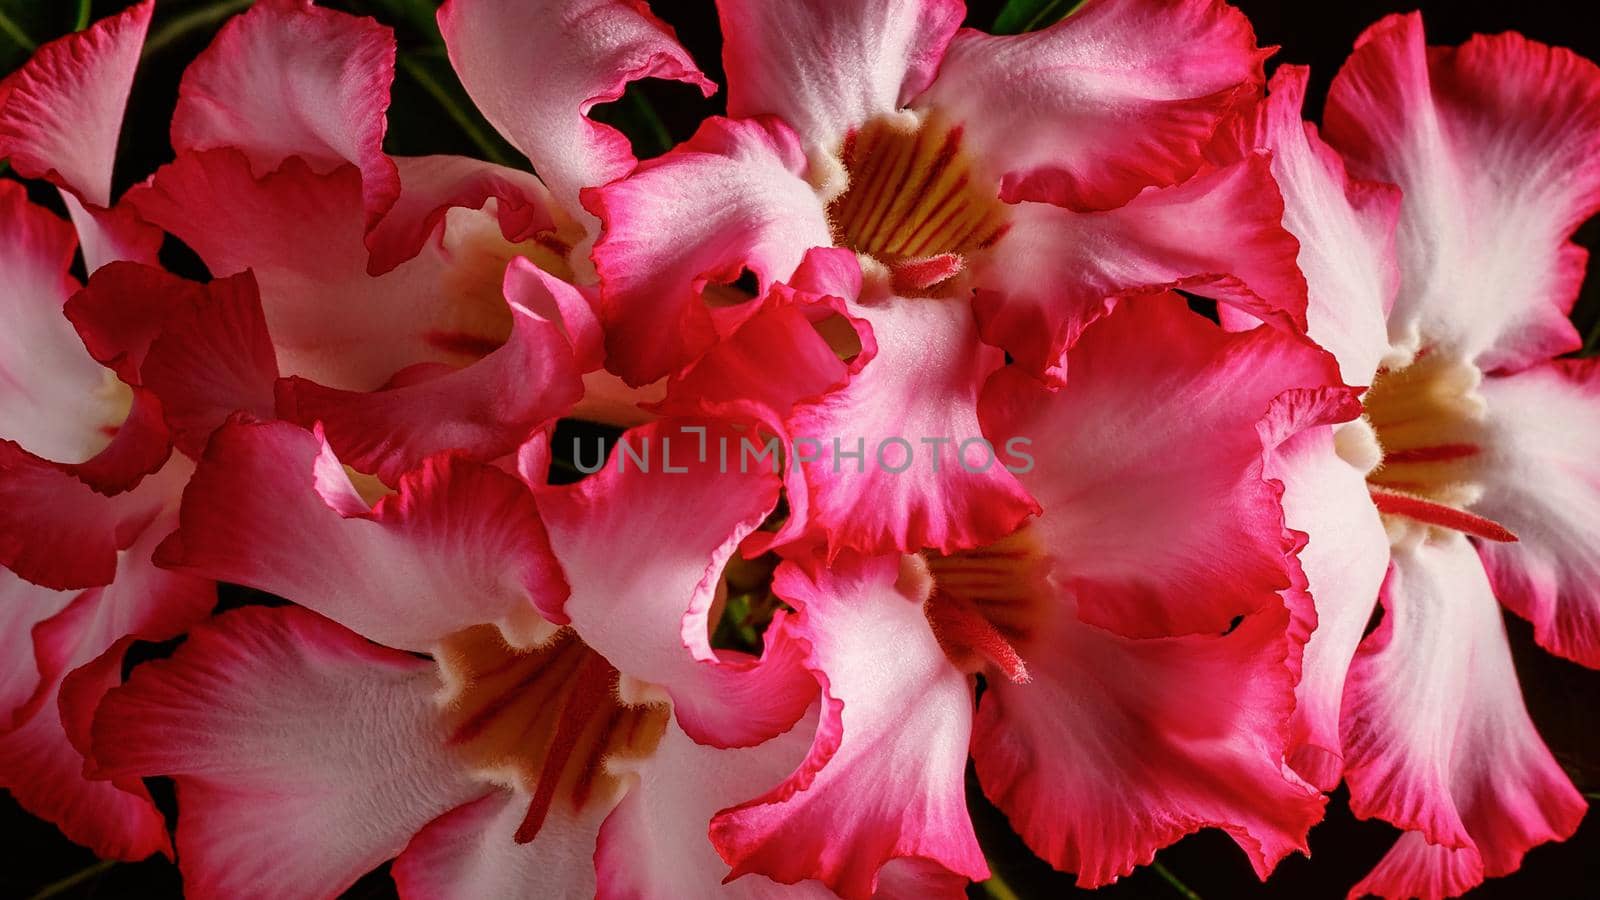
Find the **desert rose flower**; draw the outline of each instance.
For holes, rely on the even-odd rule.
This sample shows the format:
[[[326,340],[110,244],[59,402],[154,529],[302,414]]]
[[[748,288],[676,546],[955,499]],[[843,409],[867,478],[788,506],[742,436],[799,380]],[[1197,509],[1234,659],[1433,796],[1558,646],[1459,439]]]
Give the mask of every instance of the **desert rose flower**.
[[[1053,392],[1016,368],[1004,369],[987,384],[980,406],[986,429],[1034,434],[1038,463],[1020,478],[1044,512],[1002,542],[928,559],[930,619],[956,666],[989,677],[977,709],[973,753],[981,786],[1036,853],[1088,886],[1103,885],[1151,860],[1156,850],[1201,827],[1220,827],[1235,838],[1263,879],[1286,853],[1305,849],[1306,831],[1321,817],[1322,799],[1282,764],[1300,647],[1279,592],[1288,585],[1296,542],[1284,526],[1275,471],[1281,447],[1304,429],[1355,414],[1330,357],[1304,340],[1268,326],[1230,335],[1170,297],[1128,299],[1088,329],[1067,356],[1067,387]],[[1142,355],[1137,348],[1153,344],[1163,353]]]
[[[881,834],[851,831],[852,853],[840,858],[826,836],[838,831],[829,799],[855,767],[870,766],[881,784],[905,778],[896,756],[907,758],[945,801],[929,812],[959,808],[962,753],[944,755],[953,736],[970,732],[980,783],[1037,853],[1088,886],[1105,884],[1149,861],[1156,850],[1201,827],[1220,827],[1235,837],[1263,878],[1285,854],[1301,848],[1323,805],[1313,788],[1283,768],[1302,635],[1279,593],[1291,584],[1295,536],[1285,530],[1275,475],[1280,448],[1303,430],[1354,417],[1360,409],[1329,356],[1299,337],[1269,327],[1231,335],[1170,297],[1130,299],[1088,329],[1068,355],[1068,386],[1055,392],[1015,367],[991,377],[980,408],[988,429],[1020,428],[1039,436],[1037,466],[1019,478],[1044,506],[1043,514],[1000,542],[950,554],[793,557],[779,567],[771,590],[799,612],[796,621],[824,676],[824,728],[835,713],[846,741],[819,775],[803,771],[771,793],[717,815],[712,835],[735,871],[757,871],[782,879],[833,878],[842,865],[869,873]],[[897,737],[869,758],[853,748],[852,729],[879,711],[856,700],[839,671],[876,671],[900,699]],[[858,642],[859,621],[899,621],[893,653]],[[974,718],[971,673],[988,679]],[[1167,351],[1152,359],[1136,349],[1153,340]]]
[[[956,29],[964,10],[955,2],[720,3],[731,118],[708,120],[691,140],[620,180],[582,195],[605,228],[594,249],[611,368],[632,384],[645,384],[694,363],[723,336],[724,309],[715,288],[749,270],[763,293],[791,279],[811,248],[838,247],[857,256],[863,278],[846,311],[871,329],[875,355],[848,384],[786,427],[791,438],[821,438],[824,446],[803,487],[812,536],[830,553],[962,549],[1001,538],[1037,509],[1007,471],[994,465],[975,476],[976,402],[984,381],[1010,354],[1033,374],[1060,382],[1062,351],[1120,296],[1182,285],[1290,327],[1303,322],[1304,286],[1264,157],[1194,176],[1213,131],[1232,105],[1259,89],[1262,54],[1244,17],[1220,2],[1092,1],[1060,23],[1035,34],[1004,38]],[[517,4],[457,0],[441,23],[454,55],[482,52],[482,22],[501,22]],[[860,436],[871,453],[890,438],[908,439],[920,458],[904,477],[842,458]]]
[[[930,755],[974,727],[970,672],[989,677],[971,747],[983,786],[1040,855],[1091,885],[1104,884],[1148,861],[1157,849],[1196,829],[1214,825],[1234,834],[1262,876],[1303,841],[1322,808],[1317,792],[1283,767],[1302,639],[1280,594],[1294,584],[1297,538],[1285,530],[1276,477],[1280,449],[1304,430],[1356,417],[1360,407],[1331,356],[1288,332],[1266,327],[1231,335],[1170,296],[1126,299],[1068,351],[1067,386],[1056,392],[1016,366],[991,375],[980,404],[983,434],[1033,434],[1036,464],[1017,477],[1044,510],[1011,536],[973,550],[922,556],[805,555],[786,544],[772,593],[800,611],[796,620],[824,678],[823,729],[835,714],[846,743],[820,775],[803,771],[770,794],[718,815],[712,834],[733,870],[760,872],[785,881],[863,879],[880,863],[882,829],[851,831],[847,856],[831,842],[843,804],[829,802],[855,767],[879,767],[878,783],[896,783],[895,753],[917,759],[940,821],[959,821],[963,751]],[[667,408],[744,413],[766,423],[774,410],[829,402],[836,395],[820,380],[821,400],[794,395],[795,379],[762,373],[763,360],[831,358],[813,324],[846,310],[855,260],[845,249],[810,252],[791,285],[779,285],[759,311],[668,384]],[[871,669],[900,697],[899,736],[872,756],[857,756],[854,729],[871,720],[836,671]],[[849,616],[899,621],[893,654],[854,641]],[[869,332],[858,357],[831,373],[840,380],[877,353]],[[773,530],[761,530],[743,542],[746,551],[773,546]],[[710,451],[733,466],[761,464],[740,454]],[[789,521],[805,515],[790,481]],[[1181,708],[1185,728],[1162,727]]]
[[[1037,853],[1088,886],[1103,885],[1150,861],[1156,850],[1201,827],[1222,827],[1238,841],[1261,876],[1304,842],[1323,805],[1315,790],[1283,767],[1301,639],[1280,593],[1291,583],[1295,537],[1285,530],[1273,472],[1279,447],[1303,429],[1353,417],[1359,409],[1331,357],[1301,338],[1269,327],[1232,335],[1167,296],[1128,299],[1087,329],[1068,355],[1068,385],[1055,392],[1014,366],[991,377],[980,405],[986,430],[1022,429],[1039,436],[1037,466],[1018,478],[1043,504],[1043,514],[998,542],[952,554],[796,556],[780,564],[771,591],[798,611],[795,621],[824,679],[823,730],[835,714],[845,741],[821,773],[802,772],[767,795],[719,813],[711,833],[735,871],[760,871],[785,881],[832,875],[845,865],[869,872],[881,833],[851,831],[852,855],[830,853],[836,810],[826,803],[853,768],[870,767],[879,783],[895,783],[916,770],[945,802],[925,807],[931,815],[959,808],[962,753],[947,753],[952,737],[969,732],[981,785]],[[871,672],[895,687],[899,726],[893,743],[861,756],[851,730],[881,711],[858,700],[840,672]],[[900,622],[892,653],[860,642],[861,623],[877,619]],[[988,684],[974,712],[971,674]],[[1166,349],[1158,358],[1137,352],[1148,341]]]
[[[321,426],[345,463],[390,485],[429,454],[454,448],[482,461],[502,456],[581,398],[585,414],[607,406],[600,337],[588,249],[596,225],[572,196],[578,187],[603,183],[633,164],[620,135],[583,117],[588,104],[572,99],[569,129],[545,128],[528,148],[543,177],[462,157],[390,157],[381,151],[396,49],[392,32],[375,22],[292,0],[271,0],[230,21],[185,73],[171,131],[177,159],[130,193],[128,204],[195,250],[215,276],[249,273],[259,287],[260,312],[228,322],[163,321],[171,349],[161,394],[179,426],[179,448],[198,456],[209,433],[233,410]],[[571,90],[599,95],[651,73],[637,60],[680,53],[669,33],[631,4],[607,3],[619,30],[640,26],[627,42],[596,45]],[[269,347],[252,369],[220,382],[206,370],[218,347]],[[166,292],[154,273],[124,272],[104,285],[107,293]],[[526,88],[543,103],[560,97],[541,79]],[[294,70],[295,79],[259,79],[267,71]],[[624,404],[619,415],[642,418]]]
[[[925,896],[986,875],[959,789],[967,741],[963,718],[930,710],[934,731],[904,734],[895,715],[906,690],[863,661],[913,621],[933,647],[919,608],[885,610],[821,601],[807,605],[803,624],[776,613],[759,658],[711,648],[709,628],[725,563],[776,503],[779,480],[768,471],[728,472],[685,453],[669,470],[643,472],[616,458],[604,471],[574,486],[533,491],[514,473],[449,455],[430,458],[373,507],[361,500],[323,439],[289,424],[235,422],[217,431],[186,494],[179,529],[161,550],[162,564],[272,591],[305,607],[239,609],[201,627],[171,659],[142,665],[103,705],[94,729],[102,776],[173,775],[181,809],[177,842],[188,889],[194,896],[333,895],[391,856],[402,894],[415,897],[547,893],[563,896],[832,896],[815,881],[785,889],[755,874],[733,880],[708,835],[712,815],[783,783],[807,808],[779,820],[827,814],[836,832],[810,831],[837,868],[820,874],[849,896]],[[662,422],[627,434],[635,446],[694,437]],[[948,778],[940,818],[924,821],[931,778]],[[810,627],[827,617],[844,646],[821,646]],[[650,547],[630,565],[618,565],[613,548]],[[823,677],[834,707],[820,718],[814,710]],[[838,697],[848,697],[853,716],[840,728]],[[893,802],[862,804],[864,788]]]
[[[1352,894],[1444,898],[1516,869],[1530,846],[1571,835],[1586,806],[1544,745],[1525,712],[1498,604],[1529,618],[1540,645],[1585,665],[1600,665],[1593,580],[1600,567],[1593,510],[1600,497],[1600,370],[1590,361],[1553,359],[1581,344],[1567,317],[1582,276],[1585,254],[1566,239],[1600,203],[1600,69],[1575,55],[1510,34],[1475,38],[1459,48],[1427,48],[1418,15],[1387,18],[1367,31],[1331,89],[1325,125],[1337,154],[1299,119],[1305,71],[1284,69],[1261,111],[1246,126],[1246,146],[1269,147],[1310,287],[1309,333],[1338,356],[1345,380],[1367,387],[1360,421],[1304,434],[1286,451],[1282,468],[1288,524],[1309,539],[1300,557],[1315,604],[1315,629],[1307,646],[1291,762],[1324,789],[1346,779],[1355,812],[1393,822],[1407,833]],[[1381,598],[1384,620],[1365,640],[1362,633]]]
[[[66,205],[65,219],[0,179],[0,788],[105,859],[176,856],[188,895],[334,897],[386,862],[402,897],[949,898],[991,875],[968,811],[969,773],[1035,855],[1089,887],[1110,884],[1205,827],[1228,833],[1261,879],[1306,842],[1332,788],[1347,782],[1352,810],[1404,833],[1353,894],[1444,899],[1518,867],[1528,848],[1573,834],[1586,806],[1528,720],[1504,632],[1501,605],[1527,618],[1549,651],[1600,667],[1600,364],[1558,358],[1580,345],[1567,317],[1587,260],[1571,232],[1600,207],[1600,68],[1512,34],[1429,49],[1417,14],[1371,27],[1332,86],[1323,134],[1302,119],[1307,71],[1287,65],[1267,85],[1251,25],[1221,0],[1087,0],[1054,26],[1014,37],[964,30],[959,0],[718,0],[728,107],[681,145],[641,164],[624,135],[589,116],[644,77],[716,91],[672,32],[637,0],[444,0],[437,16],[445,51],[474,104],[535,170],[384,150],[398,43],[382,23],[297,0],[260,0],[226,23],[184,73],[170,129],[174,160],[118,198],[111,183],[118,130],[154,4],[148,1],[43,48],[0,86],[0,160]],[[632,424],[592,466],[575,444],[576,483],[552,485],[557,421]],[[165,271],[155,253],[167,236],[193,250],[212,277],[196,282]],[[212,617],[218,581],[279,596]],[[176,783],[176,835],[149,794],[148,776]],[[182,636],[184,643],[124,675],[131,646]]]
[[[58,187],[73,223],[30,201],[22,184],[0,181],[0,420],[0,669],[0,782],[22,805],[105,858],[134,860],[171,849],[162,817],[138,779],[92,780],[85,777],[89,722],[103,692],[121,681],[124,652],[135,639],[166,640],[207,614],[216,600],[209,581],[157,569],[150,553],[173,525],[179,492],[193,466],[174,456],[159,404],[141,378],[142,335],[123,334],[116,344],[96,343],[74,295],[80,287],[70,268],[79,254],[90,273],[118,259],[152,259],[161,236],[111,199],[111,168],[126,99],[151,12],[150,2],[45,46],[22,68],[0,83],[0,155],[23,177],[45,179]]]

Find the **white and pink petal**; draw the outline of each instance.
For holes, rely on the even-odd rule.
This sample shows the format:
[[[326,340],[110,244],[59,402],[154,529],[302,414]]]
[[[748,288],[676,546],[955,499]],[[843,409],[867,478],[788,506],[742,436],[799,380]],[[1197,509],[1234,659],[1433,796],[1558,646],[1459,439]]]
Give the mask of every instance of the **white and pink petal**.
[[[274,412],[274,387],[278,374],[275,351],[265,321],[254,276],[247,272],[198,284],[151,266],[120,261],[102,269],[67,303],[66,312],[92,354],[126,380],[143,387],[160,399],[160,411],[179,449],[198,459],[212,431],[237,411],[268,419]]]
[[[981,342],[971,310],[965,303],[888,296],[846,306],[847,314],[870,325],[875,352],[845,386],[795,410],[786,425],[808,496],[806,527],[831,555],[847,549],[866,554],[931,548],[944,552],[985,544],[1006,535],[1039,507],[1007,468],[1006,444],[1017,432],[995,433],[980,427],[977,402],[985,380],[1005,362],[1002,352]]]
[[[1533,623],[1538,643],[1555,653],[1593,668],[1600,667],[1600,514],[1600,370],[1600,360],[1558,360],[1507,376],[1489,376],[1479,387],[1486,404],[1483,477],[1484,494],[1473,511],[1503,524],[1519,537],[1516,543],[1479,543],[1478,548],[1498,600]]]
[[[1010,228],[1003,239],[974,262],[975,308],[985,341],[1003,348],[1030,371],[1059,380],[1061,355],[1092,322],[1106,314],[1119,296],[1178,288],[1212,298],[1278,326],[1304,332],[1306,318],[1306,281],[1296,263],[1299,244],[1281,223],[1285,210],[1266,157],[1252,154],[1234,164],[1205,172],[1175,187],[1147,190],[1118,208],[1100,212],[1078,212],[1047,202],[1020,202],[1009,208]]]
[[[26,65],[0,82],[0,156],[25,177],[46,179],[91,206],[103,209],[111,206],[112,168],[127,101],[154,6],[153,0],[146,0],[89,27],[40,47]]]
[[[719,897],[770,900],[777,897],[832,898],[837,895],[812,880],[788,887],[756,874],[745,874],[724,884],[730,868],[718,854],[708,835],[711,819],[720,810],[766,792],[793,772],[806,757],[817,716],[807,715],[789,731],[753,748],[717,749],[695,742],[678,727],[670,724],[654,752],[647,759],[613,764],[611,769],[631,779],[627,792],[600,830],[593,853],[602,898],[644,898],[666,900],[682,897]]]
[[[401,852],[414,835],[437,816],[486,792],[453,756],[435,700],[439,684],[432,662],[371,644],[334,623],[303,609],[254,607],[230,612],[195,630],[173,657],[137,667],[129,681],[106,696],[93,727],[94,751],[104,776],[169,776],[176,780],[181,811],[176,844],[188,892],[201,896],[260,897],[282,896],[333,897],[368,871]]]
[[[663,156],[644,163],[628,178],[585,194],[585,206],[601,220],[604,230],[592,253],[603,286],[601,316],[606,327],[609,368],[634,386],[649,383],[694,361],[715,341],[716,332],[706,294],[708,285],[734,283],[745,269],[757,276],[760,294],[794,274],[810,248],[833,245],[825,209],[805,177],[809,166],[798,137],[784,123],[770,117],[751,120],[710,119],[691,140]]]
[[[1387,17],[1366,31],[1330,89],[1325,119],[1327,135],[1360,177],[1397,184],[1404,193],[1397,247],[1402,277],[1389,328],[1392,341],[1403,347],[1438,346],[1475,360],[1483,369],[1518,369],[1578,347],[1581,340],[1566,317],[1581,285],[1585,252],[1568,241],[1571,232],[1600,207],[1600,67],[1567,50],[1536,43],[1514,33],[1476,37],[1457,48],[1427,48],[1420,13]]]
[[[139,538],[120,556],[115,582],[82,592],[56,614],[41,619],[31,628],[31,646],[23,658],[36,665],[35,687],[27,703],[15,710],[9,725],[0,728],[0,781],[27,810],[57,825],[68,838],[109,859],[140,860],[156,852],[171,854],[165,821],[138,778],[92,779],[87,774],[95,768],[86,737],[89,721],[105,692],[121,681],[123,655],[132,640],[167,641],[208,614],[216,600],[214,584],[154,568],[150,554],[171,523],[169,515],[145,526]],[[35,588],[33,607],[37,609],[40,598]]]
[[[447,155],[394,158],[401,186],[395,204],[365,238],[372,255],[367,269],[373,276],[385,274],[418,254],[452,208],[488,209],[491,202],[503,237],[511,244],[542,236],[546,241],[556,241],[552,233],[560,227],[549,190],[531,173],[466,157]],[[564,256],[569,247],[551,246]]]
[[[1023,35],[999,36],[964,29],[951,44],[932,86],[913,105],[938,111],[960,125],[972,151],[1002,180],[1002,191],[1009,199],[1049,199],[1080,210],[1118,207],[1147,187],[1177,184],[1199,168],[1206,143],[1238,96],[1260,87],[1264,55],[1244,14],[1219,0],[1090,0],[1054,26]]]
[[[1310,70],[1303,66],[1281,66],[1273,75],[1268,98],[1235,122],[1237,146],[1228,150],[1245,154],[1258,147],[1272,151],[1271,170],[1284,199],[1284,227],[1299,240],[1298,261],[1308,284],[1307,334],[1339,358],[1344,379],[1352,385],[1369,385],[1388,350],[1387,316],[1393,305],[1400,277],[1395,251],[1395,233],[1400,211],[1400,193],[1391,185],[1361,181],[1348,175],[1342,158],[1320,138],[1315,127],[1301,119]],[[1230,324],[1253,318],[1231,307],[1221,308],[1223,320]]]
[[[1055,392],[1011,366],[991,378],[980,404],[986,434],[1028,439],[1034,466],[1016,477],[1044,508],[1036,530],[1064,585],[1076,595],[1083,620],[1135,637],[1225,631],[1233,617],[1280,604],[1278,592],[1291,586],[1286,555],[1293,547],[1284,530],[1279,490],[1264,473],[1264,457],[1282,436],[1264,434],[1261,427],[1284,392],[1338,384],[1336,362],[1301,338],[1264,326],[1243,334],[1224,331],[1170,295],[1124,300],[1111,315],[1092,326],[1067,356],[1067,386]]]
[[[900,110],[930,84],[966,10],[956,0],[896,0],[884,4],[811,0],[777,4],[751,0],[726,0],[717,5],[724,40],[723,59],[728,81],[728,111],[733,117],[776,116],[794,129],[808,149],[824,155],[836,154],[847,133],[872,118]]]
[[[494,622],[518,646],[529,646],[549,634],[551,627],[537,609],[557,609],[567,590],[526,486],[511,473],[449,455],[432,457],[400,479],[396,490],[369,508],[322,437],[289,424],[233,422],[216,431],[184,495],[179,527],[157,554],[163,566],[264,590],[311,608],[382,644],[405,650],[428,651],[445,637],[470,626]]]
[[[460,367],[504,343],[512,325],[501,290],[504,267],[517,250],[508,248],[493,217],[472,209],[450,209],[438,241],[426,243],[417,256],[378,278],[368,274],[359,172],[348,165],[320,175],[297,157],[260,179],[251,174],[249,160],[235,149],[185,153],[127,196],[141,215],[163,227],[195,250],[215,277],[251,271],[259,286],[262,308],[281,371],[343,390],[371,391],[387,384],[400,370],[425,362]],[[230,198],[226,205],[213,202],[218,195]]]
[[[0,338],[0,437],[18,442],[30,452],[62,463],[87,461],[111,442],[106,426],[115,426],[126,413],[127,392],[109,371],[92,358],[62,309],[79,286],[70,272],[77,241],[70,224],[29,200],[24,185],[8,180],[0,183],[0,270],[5,272],[5,286],[0,288],[0,315],[6,323]]]
[[[596,895],[596,839],[609,807],[590,803],[577,815],[561,804],[552,807],[537,838],[529,844],[516,843],[515,836],[528,811],[528,797],[502,788],[439,816],[417,832],[394,862],[392,871],[400,896],[406,900],[476,900],[480,898],[530,896],[588,897]]]
[[[173,148],[180,153],[230,147],[246,153],[257,176],[269,173],[293,155],[323,173],[348,163],[359,168],[366,226],[372,228],[394,203],[402,187],[396,167],[383,150],[389,92],[394,77],[395,41],[392,31],[375,20],[315,6],[310,0],[270,0],[258,3],[223,26],[213,43],[185,69],[171,126]]]
[[[948,662],[922,610],[932,584],[926,569],[915,559],[894,555],[865,559],[847,556],[811,574],[789,561],[779,567],[773,592],[801,610],[795,626],[810,645],[810,664],[823,682],[823,708],[810,753],[793,774],[769,793],[720,813],[712,822],[712,839],[737,876],[752,871],[786,884],[816,878],[846,898],[872,897],[883,865],[901,859],[923,860],[970,879],[984,880],[989,873],[966,810],[964,775],[972,722],[972,695],[968,677]],[[871,795],[879,801],[862,805],[860,798]]]
[[[1383,818],[1408,832],[1360,888],[1385,897],[1444,896],[1514,870],[1530,847],[1572,835],[1587,806],[1541,740],[1524,707],[1499,608],[1473,548],[1462,534],[1447,533],[1397,550],[1383,594],[1385,618],[1361,646],[1351,671],[1342,726],[1352,810],[1359,816]]]
[[[760,661],[712,648],[710,615],[723,571],[739,544],[765,520],[777,503],[778,478],[768,469],[737,465],[718,448],[736,447],[743,433],[728,427],[669,420],[625,432],[604,470],[576,484],[542,493],[538,503],[572,592],[555,620],[570,623],[585,642],[628,676],[661,687],[672,698],[677,722],[697,741],[721,747],[754,745],[790,728],[816,695],[816,683],[801,664],[804,647],[776,632]],[[650,553],[622,561],[617,554],[621,547],[648,547]]]
[[[589,112],[597,104],[619,99],[629,82],[652,77],[688,82],[709,96],[716,87],[701,74],[669,28],[641,4],[617,0],[541,0],[532,3],[509,0],[450,0],[438,12],[438,22],[452,63],[466,90],[491,124],[532,162],[535,170],[565,209],[577,215],[579,190],[603,185],[629,173],[636,162],[624,134],[588,118]]]
[[[1293,706],[1287,612],[1282,606],[1249,615],[1229,633],[1145,639],[1125,638],[1081,621],[1066,594],[1038,606],[1016,648],[1033,679],[1025,684],[992,678],[979,706],[973,751],[981,786],[1035,852],[1088,887],[1104,885],[1151,861],[1158,850],[1203,827],[1221,827],[1245,850],[1258,876],[1265,878],[1282,856],[1306,849],[1306,833],[1321,818],[1323,798],[1282,767],[1288,737],[1285,721]]]
[[[277,385],[277,412],[284,418],[309,427],[320,423],[325,437],[340,459],[361,472],[373,474],[387,484],[396,484],[404,473],[415,469],[425,458],[446,451],[455,451],[484,463],[515,451],[529,436],[567,412],[584,393],[570,343],[557,324],[513,300],[508,302],[513,327],[506,343],[463,369],[418,373],[418,379],[370,392],[340,391],[294,376]]]
[[[1305,605],[1296,607],[1310,631],[1300,662],[1288,762],[1302,777],[1322,790],[1332,790],[1341,780],[1343,757],[1340,723],[1347,674],[1358,645],[1371,618],[1389,562],[1389,540],[1361,473],[1339,456],[1335,447],[1337,423],[1303,429],[1277,446],[1268,459],[1265,475],[1281,483],[1284,525],[1305,538],[1296,556],[1306,583],[1290,601],[1313,606],[1314,611],[1305,616]]]

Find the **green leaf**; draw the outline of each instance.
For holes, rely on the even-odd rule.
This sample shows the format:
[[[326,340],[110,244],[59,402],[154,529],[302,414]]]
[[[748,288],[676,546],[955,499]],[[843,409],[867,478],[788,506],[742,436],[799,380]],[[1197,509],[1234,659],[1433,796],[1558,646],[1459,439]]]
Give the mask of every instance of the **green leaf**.
[[[11,15],[4,7],[0,7],[0,31],[16,46],[30,53],[37,48],[37,42],[13,19]]]
[[[79,0],[73,30],[76,31],[81,31],[89,26],[91,15],[91,0]]]
[[[1068,16],[1079,7],[1084,0],[1007,0],[996,18],[991,30],[994,34],[1018,34],[1043,28],[1053,24]]]
[[[636,154],[641,158],[650,158],[661,154],[672,148],[674,142],[668,129],[644,94],[638,82],[628,84],[622,97],[616,102],[595,107],[591,114],[594,119],[622,131],[630,140]]]
[[[114,860],[101,860],[75,873],[46,886],[32,896],[29,900],[43,900],[60,895],[86,881],[97,878],[118,863]]]
[[[1187,900],[1203,900],[1200,896],[1183,882],[1162,863],[1158,860],[1153,860],[1149,867],[1172,887],[1178,894]]]
[[[447,61],[437,56],[408,53],[398,55],[399,70],[423,90],[441,108],[473,145],[490,161],[500,165],[513,166],[518,164],[507,146],[484,120],[472,104]]]
[[[442,42],[437,23],[437,14],[439,3],[434,0],[376,0],[375,5],[385,10],[429,41],[436,44]]]
[[[147,58],[197,31],[216,26],[229,17],[249,7],[254,0],[219,0],[176,16],[150,34],[145,44],[142,55]]]

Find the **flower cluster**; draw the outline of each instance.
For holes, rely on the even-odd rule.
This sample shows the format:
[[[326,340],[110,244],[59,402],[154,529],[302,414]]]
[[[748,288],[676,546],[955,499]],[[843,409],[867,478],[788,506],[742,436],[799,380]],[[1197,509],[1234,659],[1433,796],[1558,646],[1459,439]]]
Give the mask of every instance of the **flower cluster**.
[[[1308,71],[1283,64],[1270,79],[1246,18],[1219,0],[1089,0],[1057,25],[1011,37],[963,29],[961,0],[719,0],[727,113],[653,160],[588,113],[646,77],[720,90],[637,0],[449,0],[437,22],[461,85],[532,171],[456,156],[398,157],[383,149],[397,47],[387,27],[301,0],[263,0],[230,21],[182,76],[167,165],[113,197],[111,163],[154,3],[148,0],[41,49],[0,86],[0,153],[20,180],[0,180],[0,781],[24,807],[107,859],[175,854],[193,897],[331,897],[388,859],[402,897],[955,897],[989,873],[967,810],[966,768],[1035,854],[1089,886],[1108,884],[1201,827],[1226,831],[1262,878],[1297,850],[1341,782],[1356,813],[1393,823],[1403,836],[1352,893],[1444,898],[1517,868],[1529,847],[1572,835],[1586,806],[1528,720],[1499,608],[1524,616],[1551,653],[1600,667],[1600,361],[1560,358],[1580,345],[1568,316],[1587,261],[1569,235],[1600,206],[1600,68],[1512,33],[1430,48],[1417,14],[1375,23],[1334,80],[1320,131],[1301,116]],[[182,242],[213,276],[200,282],[169,272],[159,251]],[[143,778],[176,781],[176,846]],[[596,423],[602,449],[573,450],[570,421]],[[279,597],[217,607],[219,583]],[[184,638],[164,659],[129,648]],[[69,217],[38,202],[53,185]]]

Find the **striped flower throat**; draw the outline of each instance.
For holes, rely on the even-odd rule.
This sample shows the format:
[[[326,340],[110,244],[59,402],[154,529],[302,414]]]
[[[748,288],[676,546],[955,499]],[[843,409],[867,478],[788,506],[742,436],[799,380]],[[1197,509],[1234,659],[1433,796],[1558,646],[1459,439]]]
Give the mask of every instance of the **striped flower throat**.
[[[1365,419],[1380,453],[1376,466],[1366,466],[1368,488],[1393,542],[1399,543],[1422,537],[1434,529],[1454,531],[1497,542],[1515,542],[1516,536],[1497,522],[1471,512],[1482,495],[1481,473],[1487,463],[1480,439],[1485,404],[1477,389],[1482,376],[1476,367],[1443,354],[1423,352],[1407,365],[1379,371],[1364,398]]]
[[[895,291],[906,296],[943,296],[967,265],[970,256],[994,244],[1006,231],[1005,204],[998,199],[998,180],[987,175],[977,161],[962,149],[962,128],[936,113],[898,113],[869,121],[846,137],[840,155],[849,180],[844,191],[827,208],[836,242],[887,268]]]
[[[444,737],[460,758],[483,781],[522,792],[529,805],[514,839],[521,844],[533,841],[551,816],[571,820],[614,806],[626,787],[614,766],[652,757],[667,729],[672,710],[664,688],[625,675],[583,641],[572,627],[553,627],[533,646],[512,646],[500,625],[484,624],[464,629],[444,639],[434,653],[443,686],[437,698]],[[764,631],[782,604],[769,592],[778,556],[768,554],[750,561],[738,555],[726,565],[716,590],[711,617],[713,646],[760,656]]]
[[[626,681],[604,658],[583,643],[570,628],[558,629],[546,642],[529,649],[511,647],[494,624],[468,628],[446,639],[436,656],[445,685],[439,701],[449,743],[486,781],[525,791],[530,806],[514,838],[519,844],[534,840],[554,807],[566,816],[581,816],[591,806],[610,807],[623,788],[607,761],[644,758],[653,753],[665,729],[670,710],[652,691]]]

